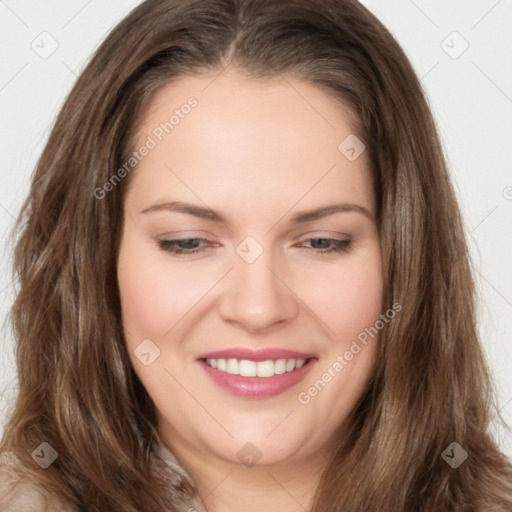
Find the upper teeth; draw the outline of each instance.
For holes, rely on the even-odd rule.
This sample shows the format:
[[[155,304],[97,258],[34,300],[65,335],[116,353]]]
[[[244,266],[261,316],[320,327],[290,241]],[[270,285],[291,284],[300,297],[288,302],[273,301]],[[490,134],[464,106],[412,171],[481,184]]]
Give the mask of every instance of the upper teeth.
[[[301,368],[305,363],[306,359],[283,359],[262,361],[258,362],[244,359],[240,360],[236,359],[206,359],[206,364],[215,369],[232,374],[239,375],[246,377],[270,377],[292,371]]]

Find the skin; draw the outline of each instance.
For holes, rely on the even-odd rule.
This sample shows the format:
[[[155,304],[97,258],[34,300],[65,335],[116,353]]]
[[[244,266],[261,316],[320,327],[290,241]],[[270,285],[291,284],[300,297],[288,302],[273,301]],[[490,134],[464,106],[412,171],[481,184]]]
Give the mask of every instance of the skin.
[[[137,144],[141,145],[156,127],[193,95],[199,103],[141,162],[134,173],[125,198],[125,217],[118,261],[118,278],[126,338],[134,369],[156,405],[159,419],[159,433],[193,478],[208,512],[239,510],[242,502],[244,511],[302,511],[310,505],[322,471],[332,453],[335,431],[342,425],[364,391],[374,367],[379,337],[375,337],[306,405],[299,403],[298,393],[305,391],[347,350],[360,332],[374,324],[380,314],[383,289],[382,256],[375,218],[376,204],[366,152],[351,162],[338,149],[339,143],[354,132],[349,111],[331,96],[312,85],[292,77],[255,80],[234,69],[218,75],[185,76],[158,92],[139,127]],[[248,399],[231,395],[213,383],[195,359],[204,352],[234,347],[291,349],[316,354],[317,362],[303,381],[276,397],[261,399]],[[227,219],[223,223],[185,213],[163,210],[141,213],[150,206],[171,201],[181,201],[216,210]],[[340,212],[297,225],[290,223],[294,214],[338,203],[356,204],[366,209],[370,216],[354,211]],[[175,256],[159,247],[158,240],[198,237],[209,240],[200,253]],[[251,235],[264,251],[252,264],[241,258],[235,248]],[[142,364],[133,352],[144,339],[150,339],[161,353],[148,367]],[[322,254],[313,239],[350,240],[349,251]],[[259,462],[250,468],[240,461],[236,453],[249,441],[262,453]]]

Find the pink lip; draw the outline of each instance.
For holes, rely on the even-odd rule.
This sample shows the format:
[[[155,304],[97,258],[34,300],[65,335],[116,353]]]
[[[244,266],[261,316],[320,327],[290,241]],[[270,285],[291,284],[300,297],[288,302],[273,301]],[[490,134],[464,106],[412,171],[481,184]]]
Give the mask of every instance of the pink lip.
[[[309,359],[315,357],[315,354],[302,353],[289,350],[274,348],[256,350],[239,347],[206,353],[198,356],[197,360],[204,359],[244,359],[254,361],[261,361],[283,359]]]
[[[266,398],[278,395],[297,384],[307,375],[318,359],[313,355],[286,350],[276,349],[267,349],[256,351],[242,348],[238,348],[204,354],[198,358],[198,362],[213,382],[231,394],[246,398]],[[231,374],[214,369],[206,364],[205,359],[221,359],[228,359],[232,358],[259,361],[282,359],[307,359],[306,364],[299,369],[270,377],[246,377]]]

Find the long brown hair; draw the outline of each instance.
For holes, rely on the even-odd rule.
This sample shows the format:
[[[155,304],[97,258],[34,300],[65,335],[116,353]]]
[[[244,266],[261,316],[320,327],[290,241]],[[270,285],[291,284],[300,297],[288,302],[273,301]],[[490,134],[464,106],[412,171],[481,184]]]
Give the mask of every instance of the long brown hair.
[[[178,77],[192,73],[219,72],[229,65],[255,77],[294,76],[326,90],[354,111],[373,167],[386,282],[384,310],[399,300],[403,311],[382,330],[374,376],[349,419],[350,436],[341,437],[316,494],[313,511],[512,511],[512,467],[488,432],[492,421],[499,417],[496,397],[475,329],[474,291],[461,220],[434,124],[419,82],[402,50],[380,22],[354,0],[149,0],[138,6],[109,34],[79,78],[59,114],[33,176],[31,191],[20,213],[13,267],[20,286],[10,314],[17,347],[19,397],[2,441],[2,449],[14,451],[26,469],[27,475],[48,489],[91,511],[160,512],[173,509],[175,492],[194,492],[183,483],[177,491],[150,469],[149,459],[158,432],[154,405],[132,369],[124,342],[116,274],[116,261],[122,222],[123,193],[131,177],[126,177],[104,195],[96,192],[115,177],[133,150],[138,121],[156,91]],[[32,450],[45,440],[60,454],[49,470],[41,471],[31,459]],[[469,454],[467,460],[454,470],[441,455],[455,441]]]

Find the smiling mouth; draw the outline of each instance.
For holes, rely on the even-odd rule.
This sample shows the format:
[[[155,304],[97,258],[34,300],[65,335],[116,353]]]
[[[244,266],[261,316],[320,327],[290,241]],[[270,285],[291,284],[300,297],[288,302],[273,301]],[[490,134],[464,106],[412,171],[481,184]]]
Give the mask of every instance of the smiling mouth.
[[[299,384],[312,369],[318,361],[316,355],[280,349],[269,349],[257,351],[240,348],[204,354],[197,359],[207,376],[219,387],[230,394],[247,399],[263,399],[276,396]]]
[[[229,358],[231,359],[219,358],[217,359],[209,358],[203,360],[207,366],[220,372],[247,377],[259,377],[268,378],[296,371],[306,365],[312,358],[304,359],[293,359],[295,358],[258,361],[254,361],[246,359],[239,359]]]

